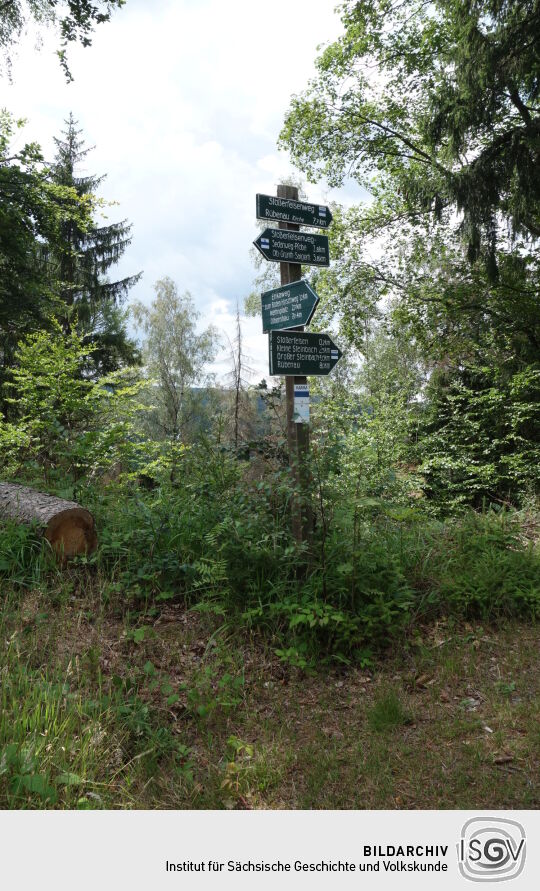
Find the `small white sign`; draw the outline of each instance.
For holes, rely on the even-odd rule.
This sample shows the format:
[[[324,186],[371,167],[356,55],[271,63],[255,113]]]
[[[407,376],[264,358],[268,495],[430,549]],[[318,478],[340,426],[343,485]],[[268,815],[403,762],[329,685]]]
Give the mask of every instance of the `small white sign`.
[[[294,404],[293,421],[296,423],[309,423],[309,390],[307,384],[294,384]]]

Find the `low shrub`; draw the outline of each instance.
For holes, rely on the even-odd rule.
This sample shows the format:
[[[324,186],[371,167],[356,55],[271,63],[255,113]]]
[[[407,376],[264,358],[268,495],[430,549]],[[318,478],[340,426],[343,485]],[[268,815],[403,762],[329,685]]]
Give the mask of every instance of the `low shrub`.
[[[482,514],[471,512],[458,520],[448,521],[426,545],[422,562],[422,582],[430,590],[429,601],[440,612],[451,613],[463,618],[480,618],[495,621],[505,617],[521,617],[535,620],[540,614],[540,554],[533,544],[524,542],[516,515],[492,511]]]

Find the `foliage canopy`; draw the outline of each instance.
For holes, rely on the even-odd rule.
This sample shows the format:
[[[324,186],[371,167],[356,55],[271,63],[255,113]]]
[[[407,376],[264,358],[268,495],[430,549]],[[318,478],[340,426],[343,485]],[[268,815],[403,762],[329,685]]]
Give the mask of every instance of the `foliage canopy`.
[[[113,11],[125,5],[126,0],[67,0],[61,5],[58,0],[4,0],[0,4],[0,47],[6,51],[8,63],[10,49],[22,33],[28,22],[33,21],[40,25],[56,25],[59,31],[60,47],[57,52],[61,65],[68,80],[72,80],[67,60],[67,48],[70,43],[77,42],[86,47],[91,45],[93,28],[97,25],[109,21]]]
[[[442,0],[428,5],[420,0],[346,2],[341,9],[346,33],[322,53],[317,62],[318,73],[306,93],[293,99],[281,138],[302,170],[313,178],[323,174],[336,186],[348,175],[378,195],[383,174],[386,192],[394,192],[394,211],[401,214],[431,214],[437,219],[448,205],[459,213],[459,229],[466,240],[471,261],[484,251],[491,273],[495,274],[497,233],[501,223],[509,224],[514,235],[528,239],[540,237],[540,179],[538,159],[539,115],[539,56],[540,6],[537,0],[466,0]]]

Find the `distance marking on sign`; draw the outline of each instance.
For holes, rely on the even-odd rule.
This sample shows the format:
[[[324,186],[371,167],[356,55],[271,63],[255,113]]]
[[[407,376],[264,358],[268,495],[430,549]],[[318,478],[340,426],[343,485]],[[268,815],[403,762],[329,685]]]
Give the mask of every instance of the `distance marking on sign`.
[[[272,289],[261,294],[263,332],[279,329],[285,329],[307,325],[311,319],[320,298],[307,282],[301,280],[281,287]]]
[[[329,335],[307,332],[298,332],[282,330],[274,330],[269,332],[269,375],[299,376],[322,375],[328,374],[341,358],[342,354]]]
[[[275,262],[284,262],[318,266],[329,266],[330,261],[329,256],[328,236],[281,229],[274,229],[266,228],[253,243],[267,260]]]
[[[256,194],[256,214],[258,219],[288,223],[321,228],[329,228],[333,218],[331,211],[327,206],[297,201],[296,200],[272,196]]]

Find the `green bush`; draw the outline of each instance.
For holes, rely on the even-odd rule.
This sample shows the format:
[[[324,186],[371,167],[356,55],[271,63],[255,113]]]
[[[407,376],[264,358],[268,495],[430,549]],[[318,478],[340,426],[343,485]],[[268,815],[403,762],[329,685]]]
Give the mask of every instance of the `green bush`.
[[[124,490],[94,503],[100,530],[100,548],[90,560],[111,580],[129,608],[158,608],[164,600],[177,599],[200,610],[214,611],[233,627],[250,627],[269,637],[283,659],[303,667],[321,659],[358,660],[367,664],[375,652],[385,648],[416,621],[442,614],[498,620],[505,616],[537,617],[539,611],[540,559],[536,550],[521,541],[518,519],[504,512],[471,513],[444,522],[431,518],[421,508],[373,498],[343,501],[342,485],[325,493],[326,527],[318,520],[310,548],[298,548],[290,537],[287,504],[290,493],[286,476],[276,473],[272,485],[261,487],[244,481],[236,459],[216,452],[201,459],[193,449],[183,463],[184,472],[174,485],[164,481],[154,492]]]
[[[139,484],[137,473],[128,471],[106,489],[86,480],[80,485],[81,500],[95,514],[99,535],[98,550],[71,570],[83,585],[87,572],[106,580],[101,597],[110,596],[127,611],[156,614],[169,599],[218,615],[231,628],[251,628],[267,638],[283,660],[303,668],[327,659],[367,663],[415,623],[440,614],[497,621],[506,616],[536,618],[539,612],[540,566],[539,552],[522,540],[519,516],[504,511],[468,512],[441,522],[429,515],[423,502],[411,501],[411,481],[380,472],[376,479],[378,495],[356,459],[357,442],[328,436],[326,443],[313,451],[314,480],[311,494],[316,520],[312,541],[299,547],[290,534],[291,477],[288,469],[268,469],[261,481],[250,479],[250,467],[208,440],[177,451],[177,472],[172,482],[166,461],[153,457],[151,489]],[[31,530],[11,524],[0,527],[0,574],[22,584],[47,581],[54,567],[47,562],[47,549]],[[339,457],[345,453],[347,473],[341,473]]]
[[[498,504],[503,500],[518,505],[523,497],[540,491],[540,368],[536,365],[529,365],[518,371],[512,368],[467,367],[444,386],[433,384],[434,396],[425,420],[422,445],[423,461],[420,469],[425,479],[425,489],[437,509],[442,512],[470,505],[480,508],[484,502]]]
[[[509,617],[537,618],[540,614],[540,555],[532,543],[522,543],[518,521],[506,512],[496,513],[491,511],[486,514],[469,513],[459,520],[450,521],[439,529],[438,535],[425,544],[424,554],[430,555],[424,560],[422,573],[424,585],[430,589],[429,600],[440,612],[451,612],[462,618],[477,617],[494,620]]]

